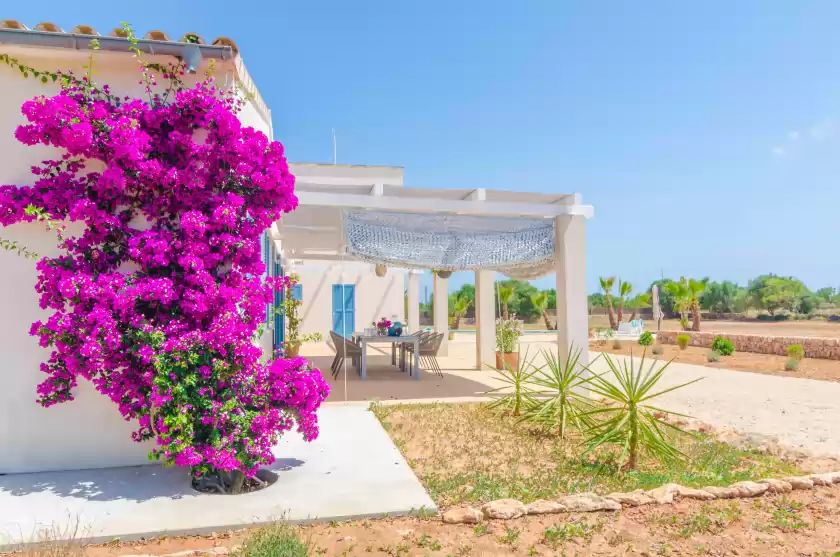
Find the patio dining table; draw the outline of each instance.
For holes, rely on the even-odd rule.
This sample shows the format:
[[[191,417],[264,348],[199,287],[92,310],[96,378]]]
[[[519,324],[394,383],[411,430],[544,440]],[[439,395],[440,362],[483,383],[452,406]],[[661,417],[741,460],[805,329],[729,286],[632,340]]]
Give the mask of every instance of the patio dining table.
[[[353,339],[361,348],[361,379],[366,381],[367,375],[367,356],[366,351],[368,343],[387,343],[391,344],[392,350],[392,365],[396,365],[396,349],[397,345],[413,344],[413,374],[415,381],[420,379],[419,351],[420,345],[420,335],[392,336],[386,336],[358,332],[353,334]]]

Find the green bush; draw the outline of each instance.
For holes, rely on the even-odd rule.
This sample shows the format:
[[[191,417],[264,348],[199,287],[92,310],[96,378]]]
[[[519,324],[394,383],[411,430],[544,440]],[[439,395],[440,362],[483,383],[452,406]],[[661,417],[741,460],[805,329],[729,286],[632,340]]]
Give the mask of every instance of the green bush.
[[[645,346],[649,346],[654,343],[654,339],[653,334],[649,331],[644,331],[640,336],[638,341],[640,345]]]
[[[312,551],[310,543],[302,540],[299,536],[296,529],[288,525],[278,524],[258,530],[246,540],[242,546],[236,553],[236,557],[308,557]]]
[[[717,336],[714,340],[712,346],[712,350],[717,352],[721,355],[726,356],[730,356],[735,350],[734,345],[732,341],[722,336]]]
[[[801,360],[796,358],[790,358],[786,361],[785,366],[785,370],[788,371],[797,371],[798,368]]]
[[[805,356],[804,349],[802,345],[798,344],[793,344],[795,345],[790,345],[787,349],[787,353],[790,359],[802,360]]]
[[[676,337],[677,344],[681,350],[685,350],[688,346],[691,340],[691,336],[687,334],[681,334]]]
[[[655,355],[661,355],[664,353],[664,349],[662,345],[657,344],[655,345],[654,345],[652,349],[652,353]]]
[[[720,362],[721,354],[715,350],[712,350],[707,353],[707,362],[712,363]]]

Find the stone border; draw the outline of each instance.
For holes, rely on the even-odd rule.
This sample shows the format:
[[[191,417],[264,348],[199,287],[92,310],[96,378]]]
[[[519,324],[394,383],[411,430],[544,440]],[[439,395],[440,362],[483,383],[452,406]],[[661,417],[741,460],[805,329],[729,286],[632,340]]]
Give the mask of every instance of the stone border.
[[[797,344],[802,346],[806,357],[819,359],[840,360],[840,339],[815,337],[775,336],[748,334],[733,334],[706,332],[684,331],[658,331],[656,335],[657,343],[675,345],[677,336],[685,334],[691,337],[689,346],[711,348],[715,338],[719,336],[732,340],[736,351],[787,356],[787,347]]]
[[[816,486],[830,486],[840,483],[840,471],[778,479],[764,479],[757,482],[749,481],[738,482],[726,487],[711,486],[700,489],[692,488],[670,483],[648,491],[640,490],[624,493],[613,493],[603,496],[590,492],[564,496],[554,500],[537,500],[527,505],[515,499],[502,499],[489,502],[477,508],[471,506],[450,508],[442,514],[442,521],[448,524],[475,524],[487,519],[511,520],[527,515],[551,514],[576,512],[619,511],[623,508],[654,504],[662,505],[671,504],[678,499],[711,500],[752,498],[770,494],[788,493],[794,490],[812,489]]]

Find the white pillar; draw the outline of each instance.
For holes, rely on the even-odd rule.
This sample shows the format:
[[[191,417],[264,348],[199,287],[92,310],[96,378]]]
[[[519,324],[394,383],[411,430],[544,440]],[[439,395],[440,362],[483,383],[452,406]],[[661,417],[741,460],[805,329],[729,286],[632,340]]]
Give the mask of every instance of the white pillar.
[[[496,346],[495,331],[494,286],[494,271],[475,271],[475,304],[476,326],[476,369],[487,369],[487,365],[495,367],[495,350]]]
[[[576,215],[564,215],[555,218],[555,252],[557,319],[557,338],[560,357],[564,360],[571,347],[581,351],[580,363],[585,365],[589,363],[588,343],[588,323],[586,277],[586,260],[585,217]]]
[[[443,339],[438,352],[438,355],[443,357],[448,356],[448,338],[449,326],[448,297],[449,293],[448,288],[448,279],[440,278],[438,274],[434,274],[434,306],[433,310],[434,316],[434,326],[437,333],[443,333]]]
[[[407,313],[406,318],[408,331],[413,334],[420,330],[420,309],[419,300],[420,278],[420,271],[408,270],[408,276],[407,299]]]

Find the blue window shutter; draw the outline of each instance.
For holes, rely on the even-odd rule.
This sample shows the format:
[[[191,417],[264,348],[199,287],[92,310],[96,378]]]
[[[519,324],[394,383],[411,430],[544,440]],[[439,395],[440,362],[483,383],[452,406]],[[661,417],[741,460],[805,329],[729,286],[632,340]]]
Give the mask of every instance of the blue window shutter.
[[[341,287],[343,285],[334,284],[332,288],[332,293],[333,331],[338,334],[344,336],[344,322],[343,299]]]
[[[292,289],[292,297],[293,299],[298,301],[302,301],[302,286],[299,282],[298,284],[294,285]]]

